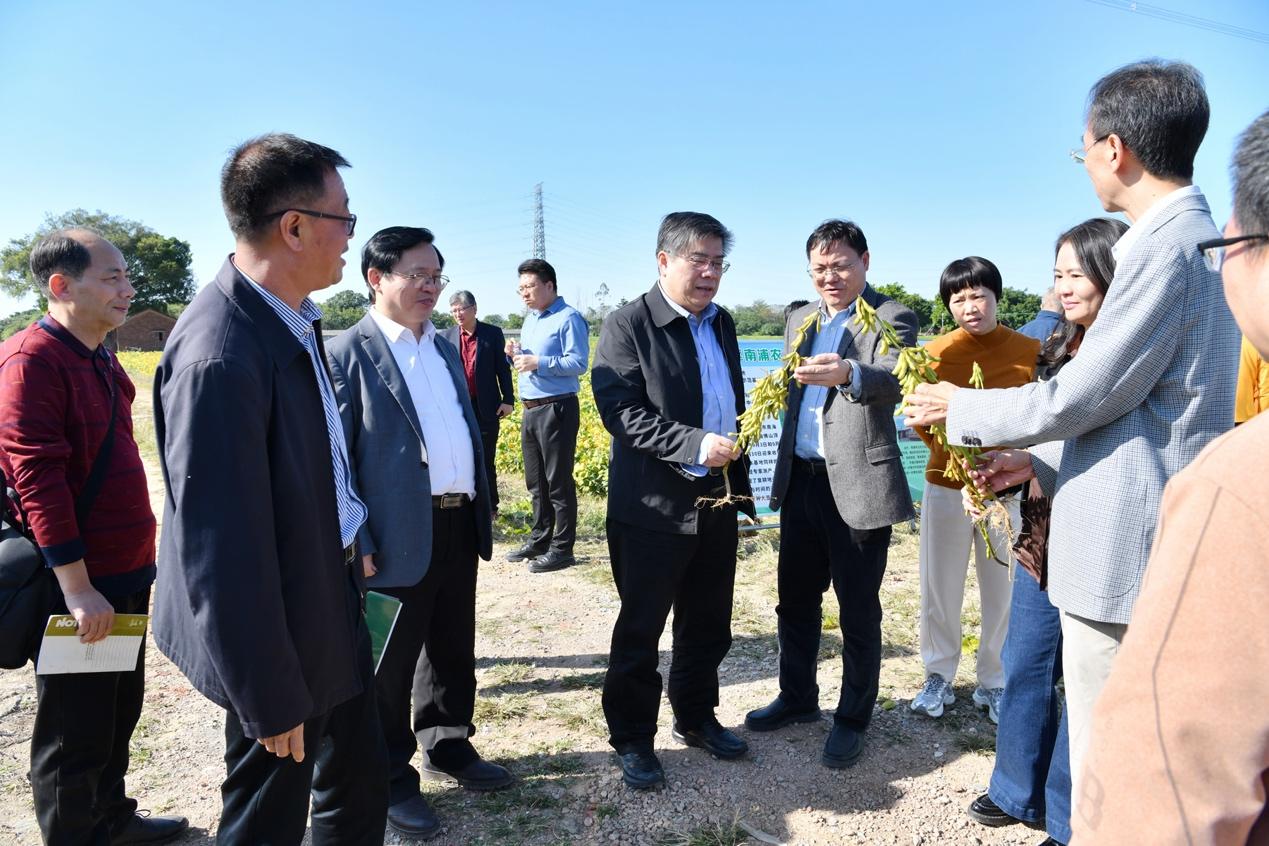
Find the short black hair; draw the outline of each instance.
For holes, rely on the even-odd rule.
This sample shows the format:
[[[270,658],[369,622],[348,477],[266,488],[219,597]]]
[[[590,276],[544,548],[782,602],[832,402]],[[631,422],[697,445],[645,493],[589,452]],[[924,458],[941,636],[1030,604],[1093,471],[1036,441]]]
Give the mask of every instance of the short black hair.
[[[1232,172],[1234,187],[1234,216],[1240,230],[1246,234],[1269,234],[1269,110],[1251,124],[1240,138],[1233,157]],[[1247,243],[1249,249],[1257,251],[1267,248],[1264,240]]]
[[[809,304],[809,300],[800,299],[789,302],[783,309],[783,316],[786,323],[792,313]]]
[[[550,283],[553,288],[557,289],[557,279],[555,269],[545,259],[531,258],[520,263],[517,269],[517,275],[530,274],[535,275],[542,283]]]
[[[36,281],[42,294],[46,299],[51,296],[50,279],[53,274],[59,273],[78,278],[92,265],[92,255],[84,244],[69,234],[74,231],[91,232],[82,228],[54,230],[41,238],[32,250],[29,262],[30,270]]]
[[[998,303],[1003,294],[1003,281],[999,270],[995,264],[989,260],[978,256],[969,256],[951,262],[943,271],[940,278],[939,293],[945,307],[950,310],[950,299],[957,292],[976,287],[984,287],[991,291]]]
[[[656,251],[674,255],[683,255],[694,244],[706,238],[715,237],[720,238],[724,255],[730,253],[734,240],[732,232],[713,216],[703,213],[683,211],[670,213],[664,216],[658,231]]]
[[[369,285],[368,271],[372,268],[384,273],[391,272],[406,251],[422,244],[432,245],[436,251],[440,267],[444,269],[444,257],[434,244],[434,235],[430,230],[420,227],[394,226],[377,231],[362,248],[361,271],[369,289],[369,299],[373,304],[375,296],[374,288]]]
[[[272,133],[249,140],[235,148],[222,169],[221,180],[222,201],[231,231],[239,239],[250,241],[261,235],[276,212],[295,207],[308,207],[321,198],[327,174],[338,168],[351,166],[344,157],[331,148],[284,133]]]
[[[1153,59],[1121,67],[1100,79],[1090,91],[1086,127],[1095,140],[1113,134],[1118,135],[1148,173],[1161,179],[1192,179],[1194,158],[1208,128],[1210,109],[1201,74],[1188,63]]]
[[[819,248],[825,248],[835,243],[845,244],[861,256],[868,251],[867,241],[860,227],[852,221],[840,219],[829,219],[820,224],[809,236],[806,243],[806,252],[808,256],[812,250]]]

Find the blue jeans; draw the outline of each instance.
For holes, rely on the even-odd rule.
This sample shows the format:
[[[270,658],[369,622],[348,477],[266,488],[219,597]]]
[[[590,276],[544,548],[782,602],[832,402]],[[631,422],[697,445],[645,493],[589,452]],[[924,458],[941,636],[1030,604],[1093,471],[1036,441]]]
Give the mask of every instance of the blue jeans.
[[[1013,582],[1010,624],[1002,653],[1006,687],[999,707],[996,760],[988,795],[1005,812],[1028,823],[1044,819],[1048,835],[1063,844],[1070,841],[1071,780],[1068,747],[1068,730],[1065,709],[1060,707],[1056,683],[1062,677],[1060,613],[1030,574],[1018,569]]]

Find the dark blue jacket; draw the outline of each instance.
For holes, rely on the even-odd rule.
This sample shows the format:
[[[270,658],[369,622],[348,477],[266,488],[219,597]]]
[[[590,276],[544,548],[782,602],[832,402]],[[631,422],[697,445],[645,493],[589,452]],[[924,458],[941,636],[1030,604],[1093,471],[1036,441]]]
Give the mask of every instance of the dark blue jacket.
[[[490,428],[498,421],[497,409],[500,404],[515,405],[511,368],[505,352],[505,335],[498,326],[477,321],[475,330],[477,351],[476,355],[474,379],[476,386],[475,409],[482,427]],[[440,333],[459,353],[459,360],[461,365],[461,330],[457,325]]]
[[[156,644],[206,697],[236,714],[248,736],[263,737],[283,732],[361,693],[357,645],[361,622],[360,566],[348,567],[343,559],[328,437],[316,377],[309,355],[258,293],[227,260],[215,280],[196,295],[170,335],[153,384],[156,433],[166,491],[153,626]]]

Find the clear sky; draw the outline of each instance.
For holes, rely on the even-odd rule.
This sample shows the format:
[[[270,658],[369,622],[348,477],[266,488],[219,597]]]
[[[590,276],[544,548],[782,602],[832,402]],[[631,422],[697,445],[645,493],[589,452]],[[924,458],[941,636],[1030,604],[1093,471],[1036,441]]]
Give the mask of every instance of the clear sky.
[[[655,279],[654,243],[660,216],[675,209],[710,212],[733,230],[737,240],[719,298],[724,305],[809,298],[803,241],[823,218],[855,218],[870,239],[873,283],[898,282],[929,297],[949,260],[975,253],[996,261],[1009,285],[1041,292],[1050,282],[1053,237],[1067,226],[1101,212],[1083,170],[1066,155],[1080,140],[1086,94],[1099,75],[1150,55],[1190,61],[1205,75],[1213,118],[1195,170],[1220,225],[1229,214],[1228,162],[1237,134],[1269,105],[1269,2],[1258,0],[1162,0],[1132,12],[1122,0],[857,3],[646,2],[624,3],[215,2],[209,3],[0,1],[0,99],[7,119],[0,137],[0,242],[31,233],[50,214],[82,207],[132,218],[191,243],[198,284],[211,279],[233,246],[218,199],[218,170],[234,144],[265,131],[289,131],[334,147],[354,164],[344,176],[359,223],[341,289],[360,289],[358,252],[371,233],[388,225],[426,225],[436,233],[454,287],[473,290],[484,313],[517,310],[515,266],[530,254],[532,185],[544,183],[547,250],[566,300],[585,306],[604,282],[615,300],[645,291]],[[0,297],[0,316],[30,305]],[[1216,25],[1252,31],[1240,38]]]

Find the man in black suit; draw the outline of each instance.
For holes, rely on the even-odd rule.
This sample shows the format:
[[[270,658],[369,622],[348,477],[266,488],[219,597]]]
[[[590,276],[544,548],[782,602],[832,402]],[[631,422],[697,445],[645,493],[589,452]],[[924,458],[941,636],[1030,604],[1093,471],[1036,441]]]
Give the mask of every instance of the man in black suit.
[[[460,352],[468,392],[478,420],[483,447],[485,467],[489,482],[493,514],[497,514],[499,502],[495,457],[501,419],[512,413],[514,402],[511,369],[505,350],[505,337],[500,327],[477,320],[477,303],[472,293],[462,290],[449,298],[450,310],[456,325],[440,333]]]
[[[387,755],[375,703],[369,637],[361,608],[362,573],[354,542],[367,511],[353,486],[347,449],[321,342],[320,313],[308,295],[339,281],[356,220],[337,169],[349,165],[335,150],[288,135],[265,135],[236,148],[222,171],[222,199],[237,245],[214,280],[197,294],[169,338],[154,381],[156,435],[166,491],[154,624],[155,642],[200,692],[225,709],[226,767],[218,844],[297,844],[304,838],[312,795],[312,844],[382,845],[387,811]]]
[[[664,783],[664,772],[653,750],[661,688],[657,646],[671,607],[675,610],[673,653],[667,694],[675,716],[673,736],[686,745],[703,748],[723,760],[742,756],[748,744],[717,722],[718,668],[731,645],[730,621],[737,545],[737,510],[754,515],[746,466],[730,437],[745,401],[734,321],[714,302],[732,239],[730,231],[710,215],[683,211],[664,217],[657,243],[658,283],[647,293],[617,310],[605,321],[597,347],[592,382],[598,408],[613,441],[609,475],[607,534],[614,579],[622,605],[614,628],[602,704],[626,785],[639,790]],[[724,473],[736,500],[714,508],[701,501],[725,496]]]

